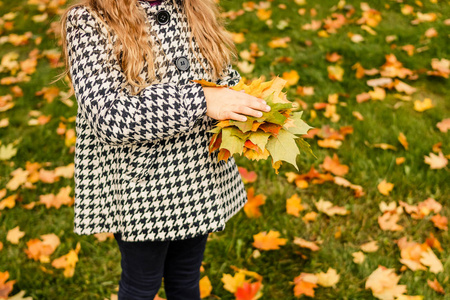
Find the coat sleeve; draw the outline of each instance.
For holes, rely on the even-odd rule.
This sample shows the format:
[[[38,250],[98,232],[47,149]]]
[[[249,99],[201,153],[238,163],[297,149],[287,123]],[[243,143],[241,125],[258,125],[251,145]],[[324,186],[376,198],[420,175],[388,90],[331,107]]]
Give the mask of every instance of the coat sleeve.
[[[234,69],[233,69],[231,64],[229,64],[225,73],[224,77],[220,78],[216,83],[216,84],[221,85],[226,84],[231,87],[237,85],[241,79],[241,74],[240,76],[239,72]]]
[[[80,6],[74,8],[69,11],[66,24],[69,67],[76,98],[81,111],[86,118],[96,137],[103,143],[111,144],[142,143],[166,137],[191,130],[197,119],[205,115],[207,110],[206,101],[202,86],[197,83],[192,83],[181,85],[166,83],[154,84],[147,87],[137,95],[132,95],[125,89],[121,87],[126,81],[123,73],[117,63],[111,64],[107,62],[110,54],[107,46],[108,40],[106,33],[98,29],[98,22],[85,7]]]

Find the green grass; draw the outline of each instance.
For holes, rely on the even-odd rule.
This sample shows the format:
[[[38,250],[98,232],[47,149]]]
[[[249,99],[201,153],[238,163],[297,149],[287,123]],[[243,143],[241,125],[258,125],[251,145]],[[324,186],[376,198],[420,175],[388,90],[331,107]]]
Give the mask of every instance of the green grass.
[[[257,172],[258,180],[250,186],[268,197],[261,209],[263,218],[248,219],[242,210],[228,222],[224,231],[213,234],[207,244],[204,260],[205,274],[211,280],[213,288],[211,299],[234,299],[234,295],[223,289],[221,278],[223,273],[235,274],[231,266],[249,269],[263,276],[263,299],[294,299],[292,280],[302,272],[312,273],[325,272],[331,266],[341,276],[336,288],[318,287],[315,291],[315,299],[375,299],[365,285],[368,276],[380,265],[395,269],[402,277],[399,283],[407,285],[408,295],[423,295],[425,299],[450,299],[450,238],[448,233],[433,227],[430,216],[417,220],[403,213],[398,223],[405,227],[404,231],[394,232],[381,230],[376,219],[380,216],[379,203],[399,200],[415,204],[431,196],[443,205],[442,215],[450,218],[450,188],[448,167],[433,171],[424,161],[424,155],[429,155],[434,144],[441,142],[443,154],[450,154],[450,134],[440,132],[435,124],[450,116],[449,80],[421,73],[416,81],[402,80],[418,89],[409,103],[396,99],[391,90],[384,101],[356,102],[356,95],[370,90],[365,81],[378,76],[356,79],[352,66],[359,61],[365,69],[378,68],[385,63],[385,55],[393,53],[406,68],[413,70],[431,70],[431,58],[450,58],[448,44],[448,27],[443,22],[450,14],[450,1],[439,1],[435,4],[424,0],[422,9],[413,1],[366,1],[381,13],[383,19],[375,29],[377,35],[371,36],[354,23],[361,17],[360,1],[346,1],[357,9],[352,18],[354,24],[346,24],[328,38],[320,38],[315,31],[301,31],[301,25],[329,17],[338,0],[308,1],[306,15],[300,16],[297,11],[300,7],[294,1],[274,0],[272,4],[273,29],[257,18],[255,12],[248,12],[230,21],[227,27],[232,32],[246,32],[246,40],[237,46],[239,51],[247,49],[254,41],[265,54],[257,60],[253,74],[241,74],[247,78],[280,75],[285,71],[296,70],[300,76],[299,86],[314,86],[316,95],[301,97],[309,105],[302,117],[312,126],[319,128],[327,124],[333,128],[350,125],[355,129],[337,150],[320,148],[315,140],[308,140],[318,159],[302,154],[297,161],[302,174],[313,166],[318,169],[324,158],[337,153],[341,162],[351,167],[345,179],[363,187],[366,195],[356,199],[350,189],[327,183],[300,189],[286,180],[285,173],[295,171],[294,167],[284,164],[277,176],[268,161],[256,162],[236,156],[237,164]],[[93,236],[78,236],[73,233],[73,208],[48,209],[40,205],[28,211],[19,206],[39,199],[39,195],[58,192],[61,187],[74,186],[73,179],[63,179],[53,184],[35,182],[36,189],[20,188],[18,206],[0,211],[0,240],[5,246],[0,252],[0,272],[9,271],[11,280],[17,280],[12,295],[24,289],[33,299],[108,299],[116,290],[120,274],[120,254],[114,240],[99,243]],[[69,118],[76,114],[76,105],[68,107],[57,99],[51,103],[33,95],[52,81],[63,70],[50,68],[47,60],[42,58],[29,82],[19,84],[25,96],[14,99],[15,107],[0,114],[0,119],[8,117],[11,125],[0,129],[0,139],[3,146],[21,138],[16,155],[7,161],[0,161],[0,190],[10,180],[12,171],[30,162],[50,163],[46,170],[73,163],[73,154],[56,131],[61,117]],[[46,34],[50,21],[57,21],[57,16],[50,15],[48,22],[33,23],[31,17],[39,13],[36,7],[28,5],[23,1],[0,1],[0,16],[12,11],[17,13],[13,29],[2,34],[33,32],[33,39],[40,36],[44,39],[38,47],[32,43],[17,47],[7,43],[1,45],[0,56],[13,51],[19,52],[23,61],[34,48],[43,50],[58,48],[57,40]],[[430,233],[434,234],[444,248],[443,252],[434,251],[444,265],[444,271],[436,275],[428,271],[401,271],[400,252],[394,240],[406,236],[422,244]],[[80,241],[81,249],[73,278],[64,278],[62,271],[29,259],[24,252],[27,241],[49,232],[60,236],[61,244],[51,256],[52,260],[65,254]],[[310,208],[302,212],[316,211],[314,202],[322,198],[351,211],[349,215],[329,217],[321,213],[315,222],[306,224],[299,218],[286,214],[285,203],[296,192]],[[261,251],[260,258],[253,258],[253,234],[275,229],[289,242],[278,251]],[[317,118],[311,121],[311,109],[314,102],[326,102],[328,94],[340,93],[339,101],[347,104],[336,109],[341,118],[336,124],[324,117],[322,111],[317,111]],[[325,54],[338,51],[343,57],[341,64],[345,71],[343,82],[332,82],[327,75],[327,66],[334,64],[325,61]],[[403,16],[399,10],[403,4],[411,4],[416,11],[438,13],[436,22],[411,25],[412,16]],[[353,263],[352,253],[358,251],[360,244],[376,239],[380,247],[376,253],[367,253],[365,262],[359,265]],[[29,110],[38,110],[53,117],[50,122],[42,126],[27,126]],[[294,237],[323,241],[320,251],[312,252],[293,244]],[[17,246],[6,241],[7,231],[17,226],[26,233]],[[274,37],[292,37],[288,48],[272,49],[266,44]],[[413,101],[431,98],[435,107],[422,113],[413,110]],[[376,186],[384,179],[396,185],[389,196],[380,195]],[[445,287],[446,295],[437,294],[425,282],[435,278]],[[243,1],[222,0],[221,4],[225,10],[239,10]],[[427,46],[428,50],[409,56],[400,47],[411,44],[418,48]],[[397,147],[396,151],[367,147],[366,143],[387,143]],[[365,41],[355,45],[347,36],[347,31],[364,35]],[[401,131],[406,135],[410,147],[407,152],[396,139]],[[422,35],[433,26],[440,35],[427,42]],[[279,56],[291,56],[294,62],[270,65]],[[281,31],[274,25],[287,18],[290,25]],[[299,98],[294,85],[288,92],[288,99]],[[351,111],[359,111],[364,117],[363,121],[355,120]],[[387,35],[397,35],[397,40],[390,44],[384,41]],[[0,86],[0,96],[10,93],[9,86]],[[395,157],[406,157],[403,165],[395,165]],[[317,9],[317,16],[311,17],[308,11],[312,8]],[[284,11],[277,6],[283,3],[289,8]],[[75,122],[68,122],[67,128],[75,128]],[[56,86],[66,90],[64,83],[58,82]],[[341,238],[334,238],[340,228]],[[0,79],[9,75],[2,72]],[[164,296],[163,286],[159,295]]]

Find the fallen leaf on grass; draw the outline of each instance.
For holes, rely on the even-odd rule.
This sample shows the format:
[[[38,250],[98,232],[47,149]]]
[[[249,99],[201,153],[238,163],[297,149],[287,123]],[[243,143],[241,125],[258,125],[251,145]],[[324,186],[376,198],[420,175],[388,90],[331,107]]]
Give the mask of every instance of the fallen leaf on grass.
[[[382,194],[388,196],[390,192],[394,188],[394,184],[387,182],[384,178],[383,181],[380,182],[377,187],[378,191]]]
[[[444,59],[444,58],[440,60],[436,58],[433,58],[431,64],[433,71],[429,71],[428,70],[427,75],[433,76],[437,76],[445,78],[449,78],[450,72],[450,60]]]
[[[4,299],[8,299],[9,292],[10,293],[13,289],[13,287],[16,282],[16,280],[13,280],[7,281],[9,277],[9,272],[7,271],[3,272],[0,272],[0,298]]]
[[[284,37],[282,38],[273,38],[268,44],[269,47],[272,48],[286,48],[288,47],[287,43],[291,41],[291,38],[289,37]]]
[[[399,219],[399,215],[396,213],[385,212],[383,215],[378,217],[378,222],[381,229],[385,231],[389,230],[392,231],[399,231],[404,230],[404,227],[398,224],[397,223]]]
[[[444,156],[442,152],[439,152],[438,156],[431,152],[428,157],[425,154],[424,159],[425,163],[430,165],[430,169],[441,169],[447,166],[448,162],[448,159]]]
[[[0,146],[0,160],[8,160],[15,156],[17,152],[17,148],[14,148],[14,143],[10,143],[10,144]]]
[[[245,274],[240,272],[238,273],[237,273],[233,276],[229,274],[223,274],[221,280],[224,284],[223,288],[228,291],[232,293],[236,292],[238,287],[243,285],[245,281]]]
[[[208,276],[204,276],[199,282],[200,294],[200,298],[204,298],[209,296],[210,295],[212,290],[212,286]]]
[[[292,70],[288,72],[283,72],[282,77],[285,81],[286,79],[286,87],[292,86],[297,84],[297,83],[300,78],[300,77],[297,71],[293,70]]]
[[[338,149],[342,144],[342,142],[338,140],[330,139],[325,139],[323,140],[318,140],[317,143],[320,147],[325,148],[329,148]]]
[[[19,187],[20,186],[27,182],[27,178],[29,174],[29,172],[28,170],[24,170],[21,168],[17,168],[19,169],[16,169],[12,172],[9,174],[13,176],[10,180],[6,185],[6,188],[12,191],[14,191],[18,189]]]
[[[361,250],[362,250],[367,253],[372,252],[376,252],[379,248],[377,243],[379,243],[376,241],[370,241],[372,242],[368,242],[360,246]]]
[[[431,99],[427,98],[426,98],[422,101],[418,100],[414,101],[414,110],[419,111],[417,112],[422,112],[429,109],[433,108],[434,106],[432,103]]]
[[[328,66],[327,68],[328,72],[328,76],[331,80],[336,81],[343,81],[344,69],[338,65],[333,65],[335,66]]]
[[[431,218],[431,222],[432,220],[434,226],[439,229],[446,231],[448,231],[448,221],[447,217],[443,216],[439,215],[441,214],[436,214]]]
[[[297,217],[299,216],[299,212],[303,210],[304,210],[304,206],[301,203],[301,199],[296,193],[286,200],[286,210],[287,214],[293,215]]]
[[[363,252],[359,251],[357,252],[352,253],[353,258],[353,262],[357,264],[361,264],[365,260],[365,256]]]
[[[19,226],[16,226],[16,227],[8,231],[6,238],[6,240],[13,244],[18,244],[20,239],[25,235],[25,232],[20,231]]]
[[[397,157],[396,160],[396,165],[399,165],[404,163],[405,162],[405,158],[403,157]]]
[[[251,283],[247,282],[244,282],[242,286],[238,287],[236,292],[235,294],[236,300],[255,300],[261,298],[263,294],[262,293],[262,288],[263,286],[260,280],[256,282]]]
[[[406,136],[401,132],[400,131],[398,138],[399,141],[405,149],[406,150],[408,150],[409,145],[407,141]]]
[[[327,171],[328,171],[338,176],[343,176],[348,173],[349,169],[350,168],[346,165],[340,164],[339,158],[338,157],[336,153],[334,153],[332,159],[328,156],[325,157],[323,164],[320,164],[320,167]]]
[[[81,246],[79,242],[78,242],[75,249],[70,250],[68,254],[62,256],[52,261],[52,266],[56,268],[64,268],[64,273],[63,273],[66,278],[73,277],[75,269],[76,264],[78,261],[78,254],[81,248]]]
[[[446,133],[450,128],[450,118],[445,118],[447,119],[443,119],[440,123],[439,121],[436,125],[440,131]]]
[[[15,207],[16,201],[18,195],[16,194],[14,194],[7,197],[1,201],[0,202],[0,210],[2,210],[6,208],[11,208]]]
[[[279,249],[281,245],[285,245],[287,241],[287,239],[283,238],[279,238],[280,234],[278,231],[273,231],[271,230],[267,233],[266,231],[253,235],[254,241],[252,244],[255,247],[262,250],[275,250]]]
[[[429,267],[431,272],[435,273],[436,274],[444,271],[442,263],[437,257],[434,253],[431,248],[428,248],[427,250],[421,253],[421,257],[420,262],[424,265]]]
[[[403,294],[407,291],[406,285],[398,285],[398,281],[400,280],[401,276],[397,275],[394,269],[389,269],[383,266],[379,265],[377,269],[370,274],[365,284],[365,289],[371,289],[374,297],[385,300],[393,300],[395,296],[396,298]]]
[[[60,245],[60,241],[59,237],[52,233],[39,236],[42,239],[31,239],[26,243],[28,248],[24,250],[27,255],[27,257],[36,261],[38,260],[43,263],[50,262],[50,256],[56,249]]]
[[[437,280],[435,277],[434,281],[427,279],[427,282],[428,286],[437,292],[441,294],[445,294],[445,292],[442,286]]]
[[[261,216],[261,213],[258,207],[264,204],[266,199],[266,196],[262,194],[255,195],[255,192],[253,187],[252,187],[247,190],[247,193],[248,199],[244,206],[244,211],[247,217],[250,218],[257,218]]]
[[[316,251],[320,250],[320,247],[314,242],[308,241],[303,239],[299,237],[294,237],[294,239],[293,243],[303,248],[307,248],[311,250],[312,251]]]
[[[313,212],[309,212],[305,214],[302,218],[302,220],[306,223],[308,223],[316,220],[318,214],[316,212],[312,211]]]
[[[94,234],[94,236],[99,242],[103,242],[107,240],[108,238],[112,240],[114,239],[114,234],[110,232],[101,232],[103,233],[98,233]]]
[[[316,275],[318,279],[317,283],[322,286],[327,287],[336,287],[336,285],[338,282],[340,278],[340,276],[341,275],[337,274],[336,270],[332,268],[328,268],[327,272],[325,273],[322,272],[316,273]]]
[[[13,296],[8,297],[7,299],[10,300],[33,300],[33,298],[31,297],[24,297],[26,293],[26,291],[23,291],[23,290],[19,292]]]
[[[294,296],[299,297],[302,295],[313,297],[315,296],[315,293],[314,288],[318,287],[317,283],[318,281],[318,277],[314,274],[308,273],[304,273],[302,272],[299,276],[295,277],[293,283],[294,281],[295,286],[294,287]]]
[[[62,188],[61,188],[57,195],[52,194],[40,195],[39,198],[39,202],[45,205],[47,209],[54,207],[58,210],[61,206],[62,205],[66,205],[71,206],[74,202],[74,197],[68,195],[71,193],[71,186],[67,186]]]
[[[335,206],[329,201],[326,201],[322,199],[321,198],[318,202],[314,202],[315,205],[318,210],[319,211],[324,213],[328,215],[328,216],[332,216],[337,214],[340,215],[346,215],[350,213],[350,212],[343,207]]]

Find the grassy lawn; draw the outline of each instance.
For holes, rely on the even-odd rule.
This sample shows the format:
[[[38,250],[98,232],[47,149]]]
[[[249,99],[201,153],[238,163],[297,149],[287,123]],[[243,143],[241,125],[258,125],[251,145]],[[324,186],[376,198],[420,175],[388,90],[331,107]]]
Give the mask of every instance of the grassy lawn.
[[[379,265],[393,269],[401,277],[399,284],[407,286],[406,295],[422,295],[424,299],[450,299],[450,238],[448,231],[435,227],[431,219],[436,213],[432,212],[421,218],[414,218],[404,210],[397,223],[404,228],[397,231],[383,230],[377,220],[383,214],[379,206],[381,202],[405,202],[413,206],[431,197],[442,205],[440,215],[450,218],[450,185],[449,166],[433,170],[424,160],[440,142],[441,153],[450,157],[450,136],[435,125],[450,116],[449,79],[429,75],[432,59],[449,59],[449,30],[450,2],[445,0],[431,1],[366,1],[381,15],[378,25],[370,27],[377,34],[370,34],[360,22],[365,5],[359,1],[346,1],[346,6],[338,6],[338,0],[306,1],[275,0],[260,4],[272,10],[269,24],[258,17],[255,9],[228,20],[227,30],[236,33],[244,32],[245,40],[236,44],[239,51],[249,50],[252,42],[265,54],[255,59],[253,70],[249,74],[235,66],[248,81],[263,75],[267,79],[295,70],[301,78],[287,89],[288,99],[304,102],[303,120],[318,129],[329,127],[338,131],[342,126],[351,126],[353,130],[337,149],[320,147],[318,136],[307,140],[318,159],[303,153],[296,159],[300,171],[285,163],[276,175],[269,161],[252,161],[235,155],[238,165],[257,173],[257,180],[245,185],[268,198],[261,207],[262,218],[248,218],[242,210],[228,222],[225,231],[212,234],[205,252],[203,277],[207,276],[211,282],[213,292],[204,299],[236,299],[221,281],[223,274],[235,274],[232,266],[253,271],[262,276],[262,299],[299,299],[294,294],[294,280],[301,272],[318,274],[332,268],[341,276],[334,287],[317,286],[314,290],[316,299],[377,299],[365,285],[369,277]],[[26,210],[22,205],[40,201],[40,195],[56,194],[65,186],[74,187],[73,178],[62,178],[52,183],[33,180],[32,187],[22,186],[15,190],[7,188],[14,170],[26,167],[27,163],[41,163],[43,168],[50,170],[73,163],[74,140],[56,132],[62,122],[69,132],[75,128],[76,102],[72,97],[73,107],[63,103],[59,94],[52,102],[34,94],[46,87],[57,87],[61,92],[68,89],[63,82],[49,84],[63,69],[51,66],[46,50],[59,50],[58,40],[48,31],[59,16],[50,8],[44,11],[24,0],[4,1],[0,2],[0,58],[16,51],[18,63],[25,61],[35,48],[40,50],[35,73],[30,71],[30,81],[0,85],[0,109],[10,94],[15,107],[0,112],[0,121],[8,117],[9,125],[0,128],[0,147],[13,143],[18,152],[10,158],[0,160],[0,201],[17,193],[14,207],[0,209],[0,272],[9,271],[9,280],[16,280],[10,296],[22,291],[34,299],[110,299],[116,293],[120,272],[120,253],[113,238],[100,243],[94,236],[78,236],[73,233],[73,207],[65,205],[58,209],[41,205]],[[388,88],[384,100],[357,101],[357,95],[374,90],[366,80],[383,77],[379,74],[357,78],[353,66],[358,62],[366,70],[382,68],[388,54],[393,54],[405,68],[413,71],[416,78],[396,78],[417,89],[410,95]],[[66,254],[80,242],[81,248],[73,277],[65,277],[62,270],[29,258],[24,251],[28,241],[53,232],[62,242],[50,256],[51,261]],[[356,197],[351,189],[329,181],[321,184],[310,183],[303,189],[288,181],[287,172],[305,174],[312,167],[324,174],[320,164],[337,153],[340,163],[348,166],[350,171],[342,177],[363,188],[364,195]],[[400,263],[401,253],[396,241],[404,237],[421,245],[432,234],[441,243],[442,251],[432,248],[444,270],[434,274],[429,268],[414,271]],[[278,231],[288,242],[277,250],[255,252],[253,235],[270,230]],[[317,30],[304,30],[303,26],[315,20],[330,20],[333,14],[351,13],[353,7],[355,12],[345,18],[346,22],[330,33],[322,26]],[[335,112],[341,117],[336,121],[324,115],[324,110],[314,109],[314,103],[327,102],[331,94],[339,94]],[[349,214],[329,216],[318,210],[315,205],[321,198],[348,210]],[[296,193],[307,206],[298,217],[286,213],[286,200]],[[352,253],[360,251],[360,245],[375,240],[380,248],[374,252],[365,254],[365,260],[358,264],[353,261]],[[312,251],[293,243],[295,237],[321,242],[319,251]],[[17,226],[26,234],[15,245],[6,240],[7,232]],[[243,8],[244,1],[222,0],[221,5],[225,10],[237,12]],[[342,81],[330,80],[327,68],[337,65],[344,70]],[[414,101],[430,98],[434,107],[421,112],[414,109]],[[286,48],[273,48],[268,45],[272,38],[290,37]],[[23,35],[31,31],[26,43],[13,46],[11,34]],[[28,125],[38,112],[51,119],[43,125]],[[384,180],[393,184],[393,190],[387,195],[381,194],[377,187]],[[19,74],[5,67],[3,59],[0,68],[0,80]],[[436,279],[444,288],[446,294],[435,292],[426,282]],[[425,13],[435,13],[435,20],[410,24]],[[307,223],[301,218],[312,210],[318,213],[315,220]],[[326,55],[335,52],[343,57],[336,62],[326,61]],[[314,94],[302,95],[298,87],[314,87]],[[409,146],[407,151],[398,139],[400,133],[405,134]],[[358,43],[351,40],[348,33],[360,35],[365,39]],[[384,150],[373,145],[382,143],[389,144],[397,148]],[[434,27],[438,36],[425,37],[426,31]],[[48,13],[46,20],[35,22],[31,18]],[[24,96],[14,95],[13,86],[19,86]],[[411,56],[402,48],[407,45],[414,45]],[[290,57],[293,61],[272,63],[281,57]],[[357,111],[364,117],[360,121],[352,114]],[[398,157],[404,157],[404,164],[395,163]],[[385,41],[388,36],[395,36],[391,42]],[[159,296],[166,297],[162,286]],[[405,14],[410,5],[412,14]]]

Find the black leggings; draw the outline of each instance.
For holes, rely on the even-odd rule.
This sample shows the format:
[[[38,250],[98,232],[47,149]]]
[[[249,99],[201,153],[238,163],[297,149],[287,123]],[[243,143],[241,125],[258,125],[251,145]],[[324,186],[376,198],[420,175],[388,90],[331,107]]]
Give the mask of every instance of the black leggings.
[[[118,300],[153,300],[160,288],[163,276],[166,295],[168,300],[200,300],[200,294],[199,284],[200,276],[200,269],[207,240],[208,234],[184,240],[168,241],[127,242],[120,239],[120,234],[114,234],[121,253],[121,263],[122,271],[119,285]]]

